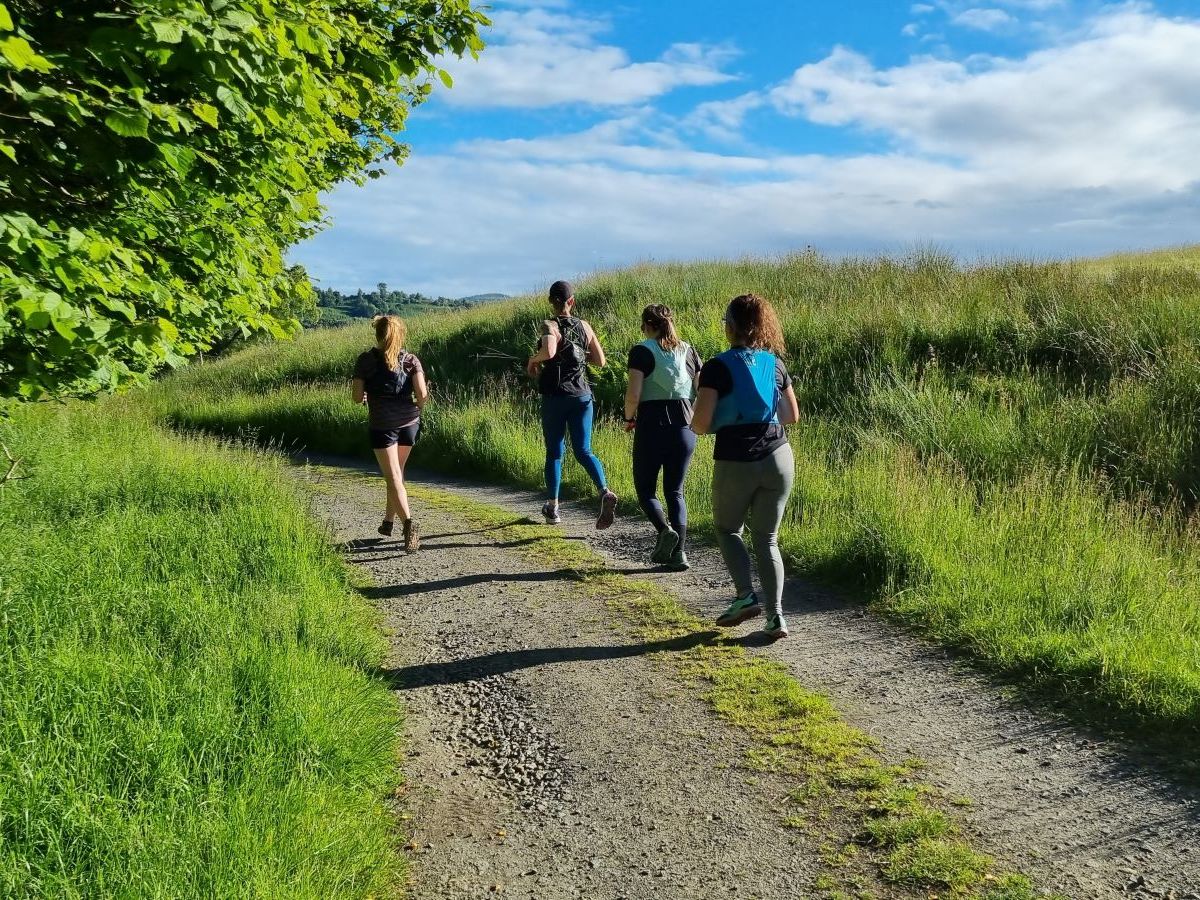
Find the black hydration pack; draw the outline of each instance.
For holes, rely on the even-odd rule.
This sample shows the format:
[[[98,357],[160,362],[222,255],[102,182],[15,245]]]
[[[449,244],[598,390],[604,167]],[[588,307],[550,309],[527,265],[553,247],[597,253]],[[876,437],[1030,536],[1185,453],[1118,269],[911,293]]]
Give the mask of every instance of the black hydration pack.
[[[387,365],[383,352],[376,347],[374,351],[377,356],[377,367],[365,384],[367,393],[372,396],[383,397],[401,397],[407,394],[411,396],[412,388],[410,374],[405,370],[408,356],[407,352],[402,352],[398,360],[396,369],[390,369]]]
[[[587,339],[583,331],[581,321],[577,318],[564,316],[556,318],[560,334],[560,342],[553,360],[569,370],[577,370],[584,366],[587,356]]]

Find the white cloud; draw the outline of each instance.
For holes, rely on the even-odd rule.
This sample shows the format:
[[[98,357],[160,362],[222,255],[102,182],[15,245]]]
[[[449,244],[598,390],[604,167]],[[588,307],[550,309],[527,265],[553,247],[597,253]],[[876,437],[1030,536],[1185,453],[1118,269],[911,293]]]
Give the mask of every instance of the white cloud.
[[[634,62],[621,47],[600,43],[599,39],[609,28],[604,20],[572,12],[566,3],[531,3],[520,9],[506,8],[492,14],[494,27],[485,37],[489,44],[479,60],[449,60],[445,66],[455,79],[455,87],[438,95],[445,103],[461,107],[539,108],[573,103],[599,107],[621,106],[640,103],[682,87],[713,86],[733,79],[720,68],[736,55],[729,47],[686,43],[674,43],[657,60]]]
[[[399,171],[364,188],[342,187],[329,200],[337,226],[295,254],[325,283],[346,288],[382,280],[427,292],[454,294],[542,287],[541,282],[641,259],[686,258],[780,252],[810,244],[833,252],[895,249],[929,241],[967,252],[1023,252],[1042,256],[1184,242],[1200,231],[1200,175],[1194,163],[1200,129],[1200,22],[1159,17],[1132,7],[1097,18],[1067,44],[1014,59],[979,57],[958,61],[922,58],[881,70],[860,54],[841,47],[773,88],[698,107],[692,123],[735,133],[746,115],[785,114],[834,128],[869,131],[891,144],[889,152],[838,157],[825,154],[705,151],[662,129],[654,109],[639,109],[574,134],[519,140],[473,141],[436,156],[415,156]]]
[[[951,21],[956,25],[986,31],[994,31],[1015,23],[1015,19],[1008,13],[1003,10],[994,8],[972,8],[963,11],[954,16]]]
[[[915,23],[907,23],[901,30],[901,35],[908,37],[914,37],[918,35],[920,31],[920,26]]]
[[[913,15],[923,15],[935,11],[935,7],[926,3],[918,3],[911,6],[910,10]]]

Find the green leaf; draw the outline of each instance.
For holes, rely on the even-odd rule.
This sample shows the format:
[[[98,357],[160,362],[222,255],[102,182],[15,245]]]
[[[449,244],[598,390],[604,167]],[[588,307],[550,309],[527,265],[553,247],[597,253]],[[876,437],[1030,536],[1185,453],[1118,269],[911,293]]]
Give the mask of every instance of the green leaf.
[[[196,158],[196,153],[186,146],[174,144],[160,144],[158,148],[159,152],[174,171],[181,175],[186,175],[194,165]]]
[[[438,77],[446,88],[449,89],[453,87],[453,79],[449,72],[440,68],[438,71]]]
[[[50,62],[35,52],[27,40],[13,36],[0,41],[0,53],[12,66],[18,70],[30,68],[40,71],[47,72],[54,68]]]
[[[138,110],[118,110],[110,113],[105,117],[105,124],[112,131],[124,137],[148,137],[149,116]]]
[[[240,93],[222,84],[217,90],[217,98],[227,110],[240,120],[249,118],[253,110]]]
[[[213,128],[219,128],[219,112],[216,107],[210,104],[201,102],[193,102],[191,106],[192,112],[200,119],[209,125]]]
[[[73,227],[69,229],[67,236],[67,245],[70,252],[77,252],[84,244],[86,240],[85,234]]]
[[[182,40],[183,32],[182,26],[177,22],[169,20],[156,20],[151,23],[151,28],[157,40],[162,43],[173,44],[177,44]]]
[[[10,31],[14,30],[14,23],[9,11],[3,3],[0,3],[0,31]]]
[[[17,156],[15,150],[11,144],[0,142],[0,153],[7,157],[14,162],[17,162]]]

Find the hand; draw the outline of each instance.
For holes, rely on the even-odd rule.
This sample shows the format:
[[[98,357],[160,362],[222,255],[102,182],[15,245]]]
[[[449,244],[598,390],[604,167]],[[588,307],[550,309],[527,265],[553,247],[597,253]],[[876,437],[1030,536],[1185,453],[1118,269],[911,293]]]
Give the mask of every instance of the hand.
[[[624,423],[624,430],[627,434],[631,432],[636,428],[636,418],[631,420],[626,420]]]
[[[538,374],[541,368],[541,362],[537,360],[535,356],[531,356],[527,362],[526,369],[527,374],[531,377],[537,377]]]

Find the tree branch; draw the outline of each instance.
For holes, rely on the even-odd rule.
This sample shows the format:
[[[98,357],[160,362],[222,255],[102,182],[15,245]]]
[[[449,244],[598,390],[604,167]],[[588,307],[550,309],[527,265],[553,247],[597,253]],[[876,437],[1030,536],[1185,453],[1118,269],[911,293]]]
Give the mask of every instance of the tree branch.
[[[31,476],[15,474],[21,461],[21,457],[14,457],[7,446],[0,442],[0,450],[8,463],[8,470],[0,479],[0,486],[12,481],[16,481],[25,479]]]

